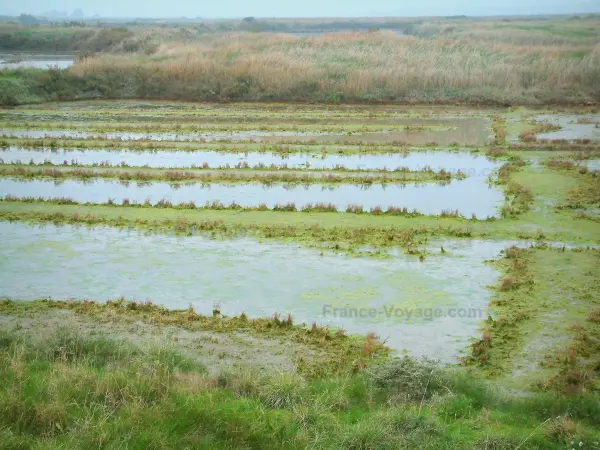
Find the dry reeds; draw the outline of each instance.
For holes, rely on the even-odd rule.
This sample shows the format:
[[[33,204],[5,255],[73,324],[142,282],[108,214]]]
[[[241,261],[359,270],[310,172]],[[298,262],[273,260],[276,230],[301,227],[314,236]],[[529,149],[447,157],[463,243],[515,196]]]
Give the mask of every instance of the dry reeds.
[[[392,32],[340,33],[299,39],[288,35],[253,34],[253,36],[233,34],[215,37],[207,43],[188,44],[177,42],[160,45],[153,60],[113,54],[94,56],[78,62],[69,69],[72,74],[83,77],[118,75],[123,80],[146,80],[153,83],[157,91],[143,94],[173,98],[254,99],[262,96],[274,99],[327,99],[336,100],[368,98],[447,101],[452,99],[500,102],[526,100],[564,101],[568,97],[595,99],[598,93],[595,87],[600,85],[600,51],[592,43],[586,44],[582,58],[567,58],[560,56],[580,47],[557,45],[520,45],[509,40],[482,40],[477,37],[462,37],[458,39],[442,35],[433,39],[399,36]],[[230,54],[239,54],[232,62]]]

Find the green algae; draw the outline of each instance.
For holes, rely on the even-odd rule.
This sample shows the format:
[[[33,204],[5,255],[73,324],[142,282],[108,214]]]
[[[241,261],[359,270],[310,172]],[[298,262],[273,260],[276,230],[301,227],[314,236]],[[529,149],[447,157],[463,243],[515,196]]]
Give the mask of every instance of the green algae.
[[[600,338],[600,328],[585,319],[600,303],[600,296],[596,288],[600,280],[600,252],[596,250],[549,248],[544,245],[523,250],[512,248],[506,251],[506,257],[495,264],[506,273],[495,287],[496,294],[491,303],[492,316],[486,323],[483,339],[473,344],[473,352],[465,359],[499,383],[509,388],[536,387],[544,388],[553,377],[557,376],[570,349],[577,349],[575,341],[579,333],[588,331],[592,343],[572,361],[583,370],[589,370],[592,378],[597,376],[593,361],[597,361],[600,356],[600,347],[594,341]]]

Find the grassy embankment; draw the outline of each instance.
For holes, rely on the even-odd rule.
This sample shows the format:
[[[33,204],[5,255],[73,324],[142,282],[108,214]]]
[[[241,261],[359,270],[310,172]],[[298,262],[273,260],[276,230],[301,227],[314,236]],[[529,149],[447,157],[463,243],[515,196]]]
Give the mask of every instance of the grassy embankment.
[[[224,133],[231,132],[242,133],[246,131],[275,133],[282,131],[293,133],[338,134],[342,135],[356,133],[406,131],[450,131],[453,127],[441,123],[436,125],[426,123],[428,119],[421,119],[418,126],[404,125],[401,120],[395,121],[374,121],[370,123],[366,120],[356,124],[348,123],[314,123],[304,123],[300,120],[293,121],[280,120],[275,123],[258,123],[254,122],[238,123],[197,123],[198,118],[190,118],[191,123],[161,123],[144,116],[141,121],[138,117],[129,118],[130,122],[103,122],[99,120],[86,123],[79,123],[74,121],[38,122],[33,114],[31,123],[18,117],[12,120],[3,120],[0,124],[0,128],[7,130],[16,129],[34,130],[38,129],[47,130],[66,130],[70,132],[84,129],[88,132],[104,133],[109,132],[139,132],[148,134],[161,133],[209,133],[213,132]],[[232,122],[236,118],[232,117],[227,122]],[[247,134],[250,139],[253,134]],[[78,120],[83,120],[84,116]]]
[[[436,172],[391,171],[386,174],[379,174],[369,171],[345,171],[311,170],[300,173],[296,171],[283,169],[275,169],[267,171],[261,169],[233,171],[226,168],[219,170],[204,170],[148,169],[130,168],[94,169],[86,167],[72,168],[59,167],[47,168],[41,168],[30,165],[13,164],[5,165],[0,164],[0,176],[21,179],[75,179],[80,180],[113,179],[123,181],[135,181],[146,182],[161,181],[173,183],[209,183],[213,182],[232,183],[261,183],[266,185],[275,183],[306,184],[316,183],[326,185],[345,183],[346,184],[369,185],[376,183],[394,184],[430,182],[448,183],[453,179],[462,179],[467,176],[461,173],[454,174],[444,171]]]
[[[542,392],[526,397],[508,397],[466,374],[408,358],[383,361],[379,345],[372,336],[362,341],[318,327],[310,329],[298,328],[279,318],[252,320],[244,318],[200,317],[192,311],[166,311],[151,305],[114,302],[104,305],[89,303],[18,303],[6,301],[0,305],[0,315],[14,327],[2,333],[0,341],[0,399],[0,437],[4,448],[82,448],[86,447],[175,448],[184,445],[203,448],[394,448],[405,447],[494,449],[499,448],[558,449],[575,442],[581,449],[597,446],[600,411],[596,397],[583,391],[568,397],[556,392]],[[323,374],[304,370],[256,372],[250,369],[214,371],[202,364],[202,345],[176,350],[171,343],[157,345],[155,340],[129,336],[126,331],[135,323],[147,323],[157,330],[168,326],[172,338],[204,329],[222,335],[249,333],[257,337],[266,336],[310,346],[322,352],[321,362],[313,367],[330,369]],[[90,322],[95,323],[92,333],[83,331]],[[99,324],[110,326],[103,333]]]

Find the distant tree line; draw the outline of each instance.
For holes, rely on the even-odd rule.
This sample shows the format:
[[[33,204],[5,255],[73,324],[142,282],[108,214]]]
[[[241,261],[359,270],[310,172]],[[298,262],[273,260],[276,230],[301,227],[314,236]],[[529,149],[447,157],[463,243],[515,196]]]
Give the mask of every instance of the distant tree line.
[[[99,52],[111,50],[119,46],[124,47],[127,40],[132,38],[135,33],[125,28],[89,28],[74,25],[67,27],[36,27],[0,32],[0,50],[9,51],[66,51],[89,52]]]

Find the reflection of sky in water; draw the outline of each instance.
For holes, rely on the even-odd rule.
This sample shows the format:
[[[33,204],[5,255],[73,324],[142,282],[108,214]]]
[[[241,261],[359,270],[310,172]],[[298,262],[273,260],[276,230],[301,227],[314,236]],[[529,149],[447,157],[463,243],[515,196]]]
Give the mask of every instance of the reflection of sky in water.
[[[109,198],[119,205],[125,197],[131,202],[144,203],[147,198],[154,205],[163,198],[175,204],[193,201],[198,207],[215,200],[229,206],[234,201],[241,206],[257,206],[263,202],[269,209],[278,204],[295,203],[299,209],[309,203],[333,203],[339,211],[345,211],[349,204],[358,204],[367,209],[379,206],[384,209],[389,206],[402,207],[432,215],[439,215],[445,210],[456,210],[469,218],[473,213],[479,218],[498,215],[498,209],[504,199],[502,192],[493,187],[488,187],[483,178],[472,177],[464,180],[452,180],[449,184],[421,183],[403,185],[391,184],[385,185],[375,184],[371,186],[343,184],[327,186],[319,185],[299,185],[223,184],[217,183],[205,185],[200,184],[172,185],[162,182],[155,182],[151,184],[125,183],[101,179],[88,183],[72,180],[57,181],[49,180],[30,180],[0,179],[0,196],[33,197],[68,197],[78,202],[105,203]]]
[[[12,148],[0,151],[0,157],[5,163],[14,162],[28,163],[32,161],[36,164],[40,164],[47,160],[54,164],[63,164],[65,160],[70,164],[74,162],[85,165],[99,164],[106,161],[113,165],[118,165],[124,162],[131,166],[140,166],[176,168],[200,167],[206,162],[210,168],[229,166],[234,167],[240,163],[246,163],[252,167],[261,164],[268,166],[274,164],[278,166],[285,165],[290,168],[303,168],[324,169],[342,166],[348,169],[384,169],[392,170],[401,167],[406,167],[412,170],[423,170],[427,165],[437,172],[442,169],[453,172],[460,170],[470,176],[488,176],[500,165],[486,157],[465,152],[418,152],[387,154],[344,155],[308,153],[293,153],[286,155],[268,152],[259,152],[235,153],[208,151],[191,152],[162,150],[153,152],[142,151],[72,150],[33,150]]]
[[[547,133],[541,133],[537,135],[537,139],[564,139],[568,140],[583,139],[589,139],[596,140],[600,139],[600,129],[593,123],[578,123],[579,120],[600,122],[600,115],[596,114],[587,114],[585,115],[543,115],[535,117],[535,121],[552,123],[561,126],[560,130],[554,131]]]
[[[9,69],[20,68],[38,68],[42,69],[57,68],[63,69],[68,67],[73,64],[73,59],[57,60],[25,60],[17,62],[4,62],[4,60],[0,59],[0,69],[5,68]]]
[[[83,131],[57,130],[27,130],[1,129],[0,134],[11,137],[30,138],[96,138],[116,140],[195,141],[244,141],[253,140],[257,141],[310,142],[329,144],[340,142],[345,143],[405,143],[417,145],[439,145],[443,146],[457,143],[461,145],[485,145],[489,139],[490,135],[487,119],[479,118],[456,118],[449,121],[448,126],[453,125],[451,130],[422,130],[355,133],[351,135],[338,133],[283,131],[251,131],[229,132],[161,132],[150,133],[144,132],[107,132],[103,133]]]
[[[579,165],[587,166],[589,170],[600,170],[600,159],[597,159],[593,160],[587,160],[578,162]]]

